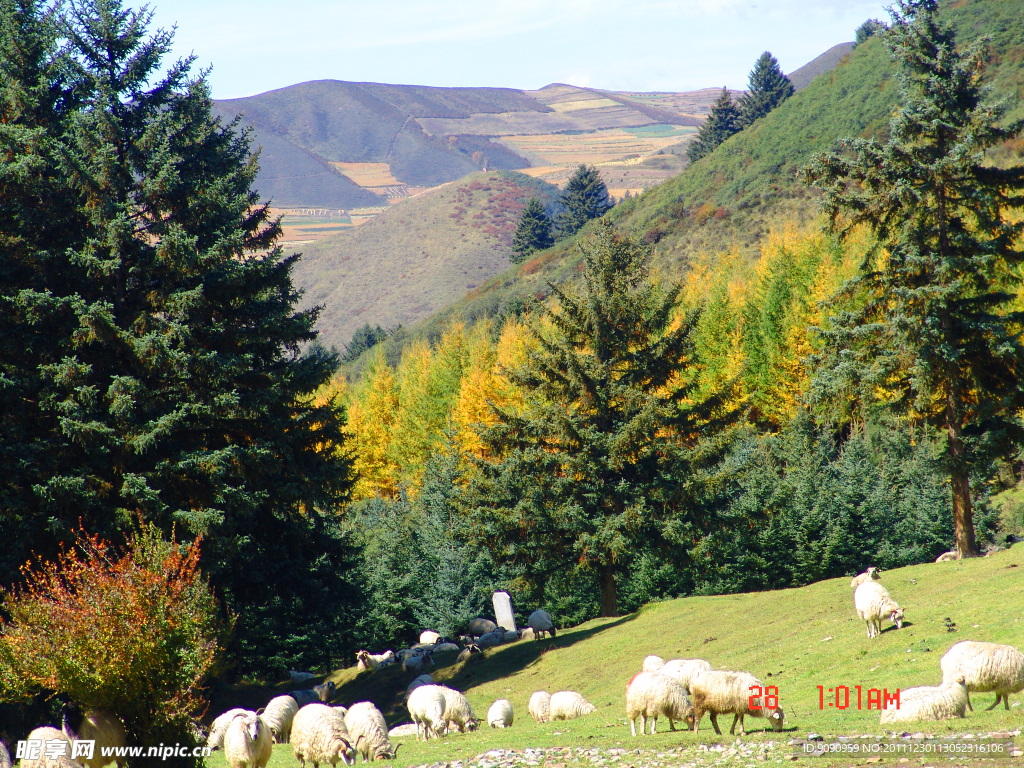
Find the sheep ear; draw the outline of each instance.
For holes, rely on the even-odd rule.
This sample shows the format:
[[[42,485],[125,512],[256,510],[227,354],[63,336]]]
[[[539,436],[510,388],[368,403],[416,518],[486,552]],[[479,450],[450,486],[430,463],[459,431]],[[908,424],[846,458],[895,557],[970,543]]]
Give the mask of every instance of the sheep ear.
[[[265,711],[265,708],[260,708],[256,710],[256,715],[258,716],[262,715]]]

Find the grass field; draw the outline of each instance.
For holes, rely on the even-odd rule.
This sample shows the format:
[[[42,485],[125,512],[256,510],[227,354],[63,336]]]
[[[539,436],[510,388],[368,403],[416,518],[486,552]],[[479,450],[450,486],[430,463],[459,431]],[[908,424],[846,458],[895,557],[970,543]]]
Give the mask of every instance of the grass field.
[[[773,741],[778,745],[777,760],[792,756],[784,741],[816,732],[824,736],[883,734],[878,712],[852,706],[843,710],[820,705],[818,687],[903,688],[940,683],[939,657],[957,640],[974,639],[1024,646],[1024,545],[982,559],[915,566],[883,573],[883,582],[907,613],[903,629],[887,628],[874,640],[867,639],[864,625],[854,614],[849,578],[829,580],[798,589],[724,596],[694,597],[650,605],[634,615],[593,621],[559,633],[556,639],[515,643],[490,651],[462,665],[453,664],[455,653],[439,656],[434,678],[466,692],[477,716],[484,717],[492,700],[508,697],[516,708],[515,725],[505,732],[488,729],[424,743],[405,738],[396,766],[464,760],[492,749],[583,747],[667,750],[690,748],[664,765],[681,765],[697,753],[694,744],[733,744],[734,736],[716,736],[706,718],[699,733],[667,731],[654,736],[632,738],[624,714],[624,687],[647,655],[708,659],[716,668],[745,670],[778,687],[786,718],[784,734],[748,734],[745,743]],[[371,699],[385,712],[390,725],[408,721],[400,696],[414,675],[393,667],[372,674],[341,669],[330,677],[338,686],[337,704]],[[995,695],[976,693],[972,698],[975,708],[964,720],[923,723],[909,728],[929,734],[980,733],[1018,729],[1024,725],[1022,693],[1011,697],[1011,710],[984,711]],[[598,707],[597,713],[571,722],[536,724],[526,712],[529,695],[540,690],[577,689]],[[289,745],[277,745],[270,768],[294,765]],[[809,758],[817,765],[853,765],[857,760]],[[215,754],[210,766],[222,768],[224,759]],[[747,728],[760,728],[764,721],[747,719]],[[913,765],[938,765],[934,763],[913,759]],[[251,691],[247,704],[258,706]],[[955,625],[955,633],[947,630],[947,620]],[[263,698],[277,693],[262,689]],[[719,719],[728,728],[731,717]]]

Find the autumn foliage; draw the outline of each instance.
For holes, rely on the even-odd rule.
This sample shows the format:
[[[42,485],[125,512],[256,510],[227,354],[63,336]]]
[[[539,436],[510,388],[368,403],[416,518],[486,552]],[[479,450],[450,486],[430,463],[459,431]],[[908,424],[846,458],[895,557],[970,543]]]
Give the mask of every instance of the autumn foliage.
[[[202,712],[204,705],[200,687],[216,661],[222,627],[213,593],[199,570],[199,540],[187,546],[162,539],[154,526],[146,526],[132,536],[121,553],[98,538],[79,533],[76,547],[54,561],[23,568],[24,586],[4,596],[3,607],[8,619],[0,624],[0,692],[6,697],[26,696],[41,689],[65,694],[84,708],[99,708],[118,714],[139,744],[185,740],[190,717]]]

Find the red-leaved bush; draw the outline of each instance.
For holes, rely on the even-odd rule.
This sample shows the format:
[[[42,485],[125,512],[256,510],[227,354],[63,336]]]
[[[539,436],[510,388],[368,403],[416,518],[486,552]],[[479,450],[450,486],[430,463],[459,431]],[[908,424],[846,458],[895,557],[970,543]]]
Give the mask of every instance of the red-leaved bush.
[[[74,549],[64,553],[57,561],[24,567],[25,585],[3,596],[3,612],[10,618],[0,621],[0,694],[10,697],[26,696],[41,689],[66,694],[84,709],[99,708],[120,716],[138,745],[187,742],[191,717],[205,708],[200,688],[213,667],[224,628],[213,593],[199,569],[199,540],[188,546],[164,540],[155,526],[143,526],[119,553],[97,538],[81,534]]]

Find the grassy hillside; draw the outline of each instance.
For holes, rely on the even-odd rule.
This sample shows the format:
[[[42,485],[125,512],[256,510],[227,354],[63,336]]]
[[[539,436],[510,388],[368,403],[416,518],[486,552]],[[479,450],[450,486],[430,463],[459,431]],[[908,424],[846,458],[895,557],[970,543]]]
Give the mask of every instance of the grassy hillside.
[[[326,304],[319,326],[323,343],[343,347],[350,340],[353,330],[367,321],[387,327],[413,323],[457,300],[509,266],[512,236],[523,206],[531,196],[553,201],[558,189],[539,180],[511,171],[473,174],[455,183],[405,201],[359,227],[307,245],[295,272],[296,282],[305,288],[304,304]]]
[[[883,582],[906,611],[904,629],[886,628],[874,641],[866,638],[865,625],[854,614],[849,578],[829,580],[798,589],[723,596],[693,597],[649,605],[638,613],[616,619],[599,619],[559,633],[557,639],[516,643],[493,650],[462,665],[453,665],[451,657],[439,658],[434,677],[466,693],[477,715],[483,717],[494,698],[509,698],[517,712],[512,730],[455,735],[425,744],[406,740],[396,765],[465,759],[490,749],[565,746],[646,748],[658,751],[686,747],[685,761],[701,760],[694,744],[733,743],[733,736],[716,737],[706,718],[699,733],[662,731],[654,737],[632,739],[624,714],[624,687],[647,655],[708,659],[715,668],[745,670],[778,687],[786,718],[784,735],[748,735],[746,742],[784,741],[814,732],[824,735],[883,735],[877,710],[827,707],[829,687],[872,688],[903,688],[941,683],[939,659],[952,643],[968,638],[1024,646],[1024,546],[983,558],[909,567],[883,573]],[[330,676],[339,686],[336,704],[370,699],[383,709],[391,725],[408,721],[400,697],[413,675],[392,667],[375,674],[343,669]],[[1014,730],[1023,724],[1022,693],[1011,697],[1012,708],[985,712],[995,694],[975,693],[966,719],[908,725],[905,730],[939,735]],[[525,711],[532,691],[578,690],[599,708],[596,714],[569,723],[536,724]],[[252,689],[215,701],[215,712],[240,704],[257,705],[279,691]],[[293,764],[290,746],[277,745],[270,768]],[[825,687],[826,705],[820,708],[818,685]],[[753,731],[764,722],[747,718],[747,727]],[[224,759],[217,754],[210,765],[221,768]],[[732,718],[719,719],[728,728]]]
[[[833,70],[841,61],[847,55],[853,50],[854,45],[851,41],[835,45],[811,61],[787,75],[794,87],[798,91],[806,87],[817,76]]]

